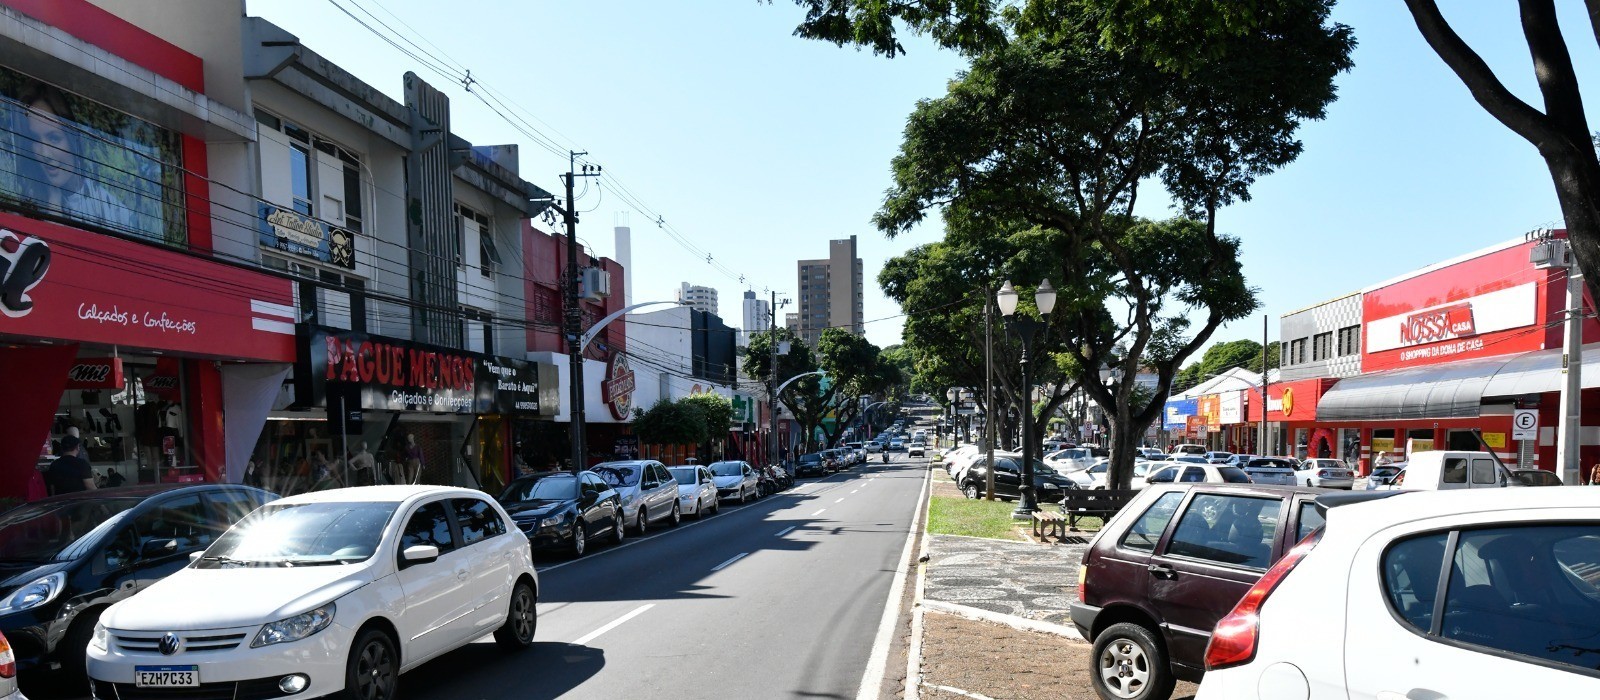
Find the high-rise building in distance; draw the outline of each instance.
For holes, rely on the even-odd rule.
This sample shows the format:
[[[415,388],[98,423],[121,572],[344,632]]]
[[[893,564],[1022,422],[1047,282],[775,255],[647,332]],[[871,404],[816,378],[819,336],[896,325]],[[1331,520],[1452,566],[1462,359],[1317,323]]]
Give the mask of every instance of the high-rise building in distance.
[[[747,345],[750,335],[757,332],[770,330],[772,319],[770,304],[768,300],[757,298],[755,291],[745,291],[743,298],[743,331],[739,336],[739,343],[741,347]]]
[[[799,308],[795,330],[808,345],[814,348],[823,330],[830,327],[843,328],[857,335],[864,335],[864,310],[863,265],[857,254],[857,237],[853,235],[847,239],[830,240],[828,257],[824,259],[803,260],[797,261]]]
[[[680,287],[677,300],[695,309],[716,315],[718,315],[718,293],[716,289],[709,287],[694,285],[684,282]]]

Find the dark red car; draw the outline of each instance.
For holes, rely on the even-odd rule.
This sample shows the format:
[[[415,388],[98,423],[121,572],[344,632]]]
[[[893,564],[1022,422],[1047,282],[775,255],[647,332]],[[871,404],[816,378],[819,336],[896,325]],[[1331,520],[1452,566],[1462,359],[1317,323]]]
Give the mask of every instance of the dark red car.
[[[1101,530],[1086,552],[1079,573],[1078,601],[1071,604],[1072,621],[1085,638],[1094,642],[1091,681],[1100,697],[1109,700],[1163,700],[1169,697],[1177,679],[1199,682],[1203,674],[1205,650],[1213,628],[1277,559],[1324,522],[1312,500],[1329,491],[1320,489],[1221,483],[1151,484]]]

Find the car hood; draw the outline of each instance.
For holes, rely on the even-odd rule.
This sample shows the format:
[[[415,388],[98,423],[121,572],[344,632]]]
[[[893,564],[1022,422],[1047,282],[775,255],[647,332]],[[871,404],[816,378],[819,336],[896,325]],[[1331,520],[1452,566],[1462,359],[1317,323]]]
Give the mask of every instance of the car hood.
[[[515,519],[526,520],[541,517],[568,507],[575,506],[577,500],[571,499],[561,500],[539,500],[507,504],[503,504],[508,514]]]
[[[713,476],[713,482],[719,489],[726,488],[733,488],[738,486],[743,482],[743,477],[739,475],[731,476]]]
[[[141,591],[135,596],[108,609],[102,619],[108,628],[127,631],[173,631],[228,628],[264,624],[306,612],[360,588],[370,581],[372,559],[360,564],[273,568],[184,569]]]
[[[36,562],[8,562],[0,562],[0,598],[3,598],[22,586],[26,585],[40,578],[67,569],[72,562],[50,562],[41,564]]]

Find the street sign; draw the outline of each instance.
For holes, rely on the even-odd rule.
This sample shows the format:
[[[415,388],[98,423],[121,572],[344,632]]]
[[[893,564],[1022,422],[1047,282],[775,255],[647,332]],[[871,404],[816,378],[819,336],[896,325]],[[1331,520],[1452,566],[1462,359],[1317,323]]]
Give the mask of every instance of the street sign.
[[[1512,438],[1516,440],[1533,440],[1538,438],[1538,411],[1529,409],[1516,409],[1513,413],[1513,431]]]

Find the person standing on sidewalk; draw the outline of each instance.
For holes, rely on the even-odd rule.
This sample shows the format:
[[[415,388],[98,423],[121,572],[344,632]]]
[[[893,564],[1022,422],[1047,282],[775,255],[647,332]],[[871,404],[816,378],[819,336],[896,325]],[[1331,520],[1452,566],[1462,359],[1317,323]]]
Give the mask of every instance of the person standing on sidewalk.
[[[61,456],[52,462],[47,477],[52,494],[57,495],[97,489],[95,476],[89,463],[80,456],[82,447],[81,439],[70,435],[61,439]]]
[[[1600,485],[1600,462],[1597,462],[1592,468],[1589,475],[1588,483],[1591,485]]]

